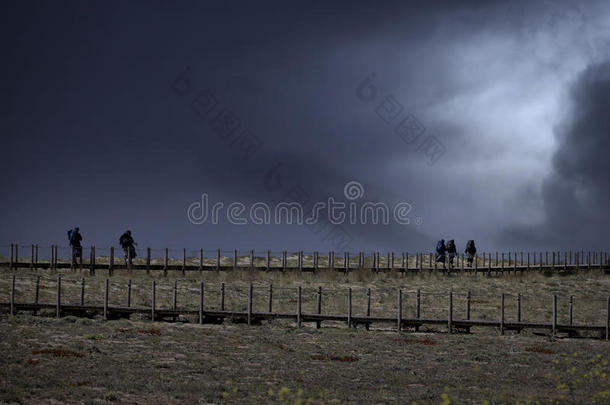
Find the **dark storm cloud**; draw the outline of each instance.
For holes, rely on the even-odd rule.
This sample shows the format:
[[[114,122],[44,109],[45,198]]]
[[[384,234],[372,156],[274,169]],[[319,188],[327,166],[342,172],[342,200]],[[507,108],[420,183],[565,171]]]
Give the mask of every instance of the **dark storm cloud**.
[[[607,246],[607,230],[610,225],[610,216],[607,211],[610,204],[610,178],[608,174],[608,151],[610,147],[610,117],[607,112],[610,101],[610,60],[590,65],[582,72],[571,88],[571,104],[566,120],[556,129],[557,147],[552,160],[554,172],[545,180],[542,193],[546,215],[544,223],[512,228],[505,234],[505,238],[513,244],[566,248],[592,248],[601,249]]]
[[[423,250],[440,237],[484,239],[488,243],[517,216],[532,217],[540,204],[541,188],[531,178],[544,173],[540,151],[550,150],[552,143],[539,133],[555,83],[550,77],[563,79],[580,60],[572,51],[595,53],[599,45],[572,38],[590,38],[597,22],[569,3],[468,1],[464,2],[309,2],[301,4],[289,2],[152,2],[143,7],[134,2],[77,3],[3,2],[2,40],[10,62],[3,66],[2,130],[7,155],[0,163],[2,170],[4,240],[57,242],[67,228],[81,223],[87,240],[100,244],[116,243],[114,234],[129,226],[143,244],[199,247],[332,249],[326,237],[301,226],[190,225],[185,209],[205,192],[218,201],[266,202],[271,204],[288,199],[289,190],[299,186],[314,201],[343,196],[343,186],[354,179],[364,185],[366,201],[405,202],[413,204],[412,217],[424,219],[421,226],[387,226],[349,225],[352,249]],[[405,143],[375,110],[390,95],[404,108],[399,120],[410,113],[447,147],[447,153],[432,167],[415,147]],[[239,133],[246,129],[260,145],[246,150],[230,137],[220,136],[211,122],[225,108],[239,120]],[[200,114],[191,107],[202,90],[210,91],[219,103],[212,114]],[[357,97],[357,86],[374,71],[377,99],[365,103]],[[283,187],[271,192],[265,185],[265,175],[280,162]],[[189,66],[188,91],[175,91],[176,78]],[[510,210],[501,205],[510,200]]]

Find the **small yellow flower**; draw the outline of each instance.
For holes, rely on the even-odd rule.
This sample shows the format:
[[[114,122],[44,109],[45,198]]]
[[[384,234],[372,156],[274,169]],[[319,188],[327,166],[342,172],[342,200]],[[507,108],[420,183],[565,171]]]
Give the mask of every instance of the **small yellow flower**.
[[[274,394],[274,390],[271,388],[268,389],[268,394],[269,396],[273,396]]]
[[[228,392],[224,391],[223,393],[222,391],[222,396],[223,398],[227,398],[229,394]]]

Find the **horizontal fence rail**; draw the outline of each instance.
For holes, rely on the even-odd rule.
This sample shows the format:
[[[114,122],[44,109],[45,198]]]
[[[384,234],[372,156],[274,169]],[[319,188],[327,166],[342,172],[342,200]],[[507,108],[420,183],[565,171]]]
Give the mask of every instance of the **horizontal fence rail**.
[[[466,254],[446,255],[442,262],[435,253],[407,252],[397,253],[363,252],[344,252],[340,254],[334,252],[244,251],[168,249],[137,248],[135,257],[126,256],[120,248],[109,248],[83,247],[78,255],[69,247],[54,245],[48,246],[11,244],[0,247],[0,266],[12,269],[26,268],[35,269],[87,269],[93,274],[98,270],[108,270],[110,276],[115,269],[158,271],[206,271],[247,270],[293,270],[314,272],[318,270],[334,270],[346,272],[359,269],[365,269],[380,272],[394,271],[405,272],[437,271],[448,272],[456,271],[492,274],[532,271],[563,271],[585,269],[610,270],[610,265],[607,252],[578,251],[479,253],[470,260]]]
[[[525,314],[522,305],[523,295],[501,294],[495,297],[485,296],[474,297],[469,290],[466,294],[429,292],[396,288],[360,288],[332,289],[292,287],[281,287],[253,285],[233,287],[222,284],[218,287],[210,287],[202,282],[187,281],[164,283],[153,280],[149,285],[133,284],[131,280],[120,284],[117,295],[116,284],[106,277],[102,290],[87,294],[85,278],[71,279],[40,277],[18,277],[14,275],[9,280],[8,302],[0,302],[0,306],[14,315],[18,311],[52,310],[56,318],[68,313],[92,316],[92,312],[103,314],[104,319],[124,317],[133,314],[146,314],[152,321],[183,316],[194,316],[199,323],[218,323],[228,319],[240,321],[250,325],[264,320],[283,319],[294,321],[299,328],[304,323],[311,323],[320,328],[322,322],[342,322],[349,328],[362,327],[368,329],[373,324],[389,325],[399,332],[407,328],[417,331],[424,325],[441,326],[449,333],[461,331],[470,332],[472,327],[496,327],[501,335],[510,330],[519,332],[525,329],[546,329],[553,336],[562,331],[572,336],[581,331],[596,332],[607,341],[610,337],[610,296],[605,299],[602,307],[592,310],[597,319],[605,319],[601,324],[575,323],[574,318],[574,298],[570,295],[566,313],[559,313],[558,300],[565,304],[567,297],[551,296],[547,299],[530,297],[545,306],[550,319],[524,321],[525,315],[538,316],[541,310],[530,310],[531,314]],[[383,314],[371,314],[371,296],[391,298],[394,294],[396,304],[385,309]],[[478,319],[472,317],[473,306],[497,298],[500,308]],[[336,310],[344,307],[344,312],[330,313],[323,311],[324,306]],[[133,300],[137,292],[140,302],[134,305]],[[47,299],[40,299],[43,289]],[[461,310],[455,309],[458,302]],[[510,304],[510,315],[506,309]],[[227,303],[230,295],[232,304]]]

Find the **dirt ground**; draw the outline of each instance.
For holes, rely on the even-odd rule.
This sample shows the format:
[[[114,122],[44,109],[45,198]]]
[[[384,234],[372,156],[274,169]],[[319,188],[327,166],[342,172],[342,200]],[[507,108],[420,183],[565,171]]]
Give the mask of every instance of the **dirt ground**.
[[[203,325],[122,320],[107,321],[69,316],[59,319],[22,314],[12,317],[3,313],[0,322],[0,402],[25,404],[98,403],[162,404],[169,403],[368,403],[425,404],[474,403],[478,404],[533,403],[610,403],[610,342],[591,339],[550,339],[538,336],[495,336],[435,333],[386,332],[355,329],[296,327],[292,324],[273,322],[251,327],[243,324]]]
[[[410,331],[350,329],[340,323],[326,322],[320,330],[307,323],[301,328],[288,321],[272,321],[249,327],[243,324],[196,325],[187,318],[174,323],[129,319],[108,321],[70,316],[54,319],[54,311],[43,311],[37,316],[21,311],[16,316],[0,313],[0,403],[47,404],[70,403],[127,403],[138,404],[193,403],[368,403],[425,404],[610,403],[610,342],[598,339],[551,337],[542,331],[500,336],[495,328],[473,329],[473,334],[448,334],[444,327],[424,328],[418,333]],[[472,291],[472,318],[497,319],[500,293],[523,294],[523,318],[548,320],[550,295],[559,294],[560,322],[567,319],[567,296],[574,295],[574,321],[602,324],[605,319],[605,301],[610,292],[610,276],[595,272],[548,277],[538,274],[490,277],[466,275],[447,276],[426,274],[415,276],[328,273],[324,274],[226,272],[174,274],[169,275],[117,272],[111,279],[111,303],[122,304],[128,279],[132,281],[133,305],[150,305],[150,287],[153,276],[158,284],[158,307],[170,307],[174,281],[178,285],[178,308],[197,308],[199,280],[206,283],[206,308],[219,308],[219,283],[226,282],[226,308],[243,309],[249,282],[255,284],[255,310],[265,309],[269,283],[274,285],[274,309],[294,309],[296,285],[304,286],[304,311],[312,310],[318,285],[324,287],[324,313],[345,313],[345,291],[352,287],[355,314],[364,312],[364,292],[371,287],[373,315],[396,311],[396,288],[405,289],[404,317],[413,313],[413,290],[422,289],[422,315],[446,316],[446,293],[451,288],[456,296],[456,320],[462,316],[465,291]],[[86,278],[86,302],[100,302],[107,274],[96,274],[62,272],[62,302],[78,302],[81,278]],[[19,271],[16,286],[17,302],[32,302],[32,280],[41,275],[40,302],[54,302],[54,274]],[[0,269],[0,300],[7,301],[12,273]],[[507,320],[514,319],[515,302],[507,298]]]

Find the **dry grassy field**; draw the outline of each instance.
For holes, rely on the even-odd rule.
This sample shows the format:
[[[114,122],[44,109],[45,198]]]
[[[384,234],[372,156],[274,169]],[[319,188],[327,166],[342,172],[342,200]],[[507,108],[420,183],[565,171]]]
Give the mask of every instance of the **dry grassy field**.
[[[444,404],[455,403],[610,403],[610,342],[598,339],[568,338],[560,334],[557,338],[531,330],[499,336],[497,329],[489,328],[448,335],[445,327],[426,327],[417,332],[392,330],[391,325],[348,329],[344,322],[324,322],[320,330],[309,323],[298,329],[293,322],[276,320],[249,327],[228,321],[219,325],[199,325],[185,316],[174,322],[151,322],[138,316],[120,320],[104,321],[99,314],[87,319],[70,316],[54,319],[54,311],[42,311],[37,316],[21,311],[15,317],[2,312],[0,322],[0,402],[30,403],[351,403]],[[166,279],[162,272],[116,271],[110,281],[110,304],[124,305],[127,282],[132,282],[132,306],[150,306],[150,288],[153,276],[157,283],[157,307],[171,308],[174,283],[176,281],[178,308],[198,308],[199,281],[205,281],[205,308],[220,308],[220,284],[225,283],[225,308],[240,310],[245,309],[248,284],[254,284],[254,311],[265,311],[269,284],[273,284],[274,311],[295,311],[297,285],[303,288],[303,312],[314,312],[316,288],[323,287],[323,312],[345,314],[347,289],[352,287],[354,314],[364,314],[366,289],[371,288],[372,315],[390,315],[396,312],[396,289],[404,289],[403,314],[413,315],[415,290],[422,291],[422,317],[446,316],[448,290],[454,290],[456,319],[462,316],[466,291],[471,290],[471,318],[498,319],[501,293],[506,293],[506,320],[514,319],[516,293],[522,294],[522,319],[549,321],[553,293],[559,296],[559,321],[566,322],[568,297],[574,296],[574,323],[604,324],[606,299],[610,292],[610,277],[598,271],[548,277],[538,273],[496,276],[461,274],[446,276],[439,274],[402,275],[356,271],[346,274],[336,272],[298,273],[236,271],[217,272],[170,272]],[[55,273],[20,270],[16,273],[3,269],[0,273],[0,301],[7,302],[11,276],[17,274],[16,302],[32,302],[34,277],[41,275],[40,302],[55,302]],[[96,275],[62,270],[62,303],[79,303],[82,277],[85,281],[85,302],[101,303],[107,273],[98,270]]]

